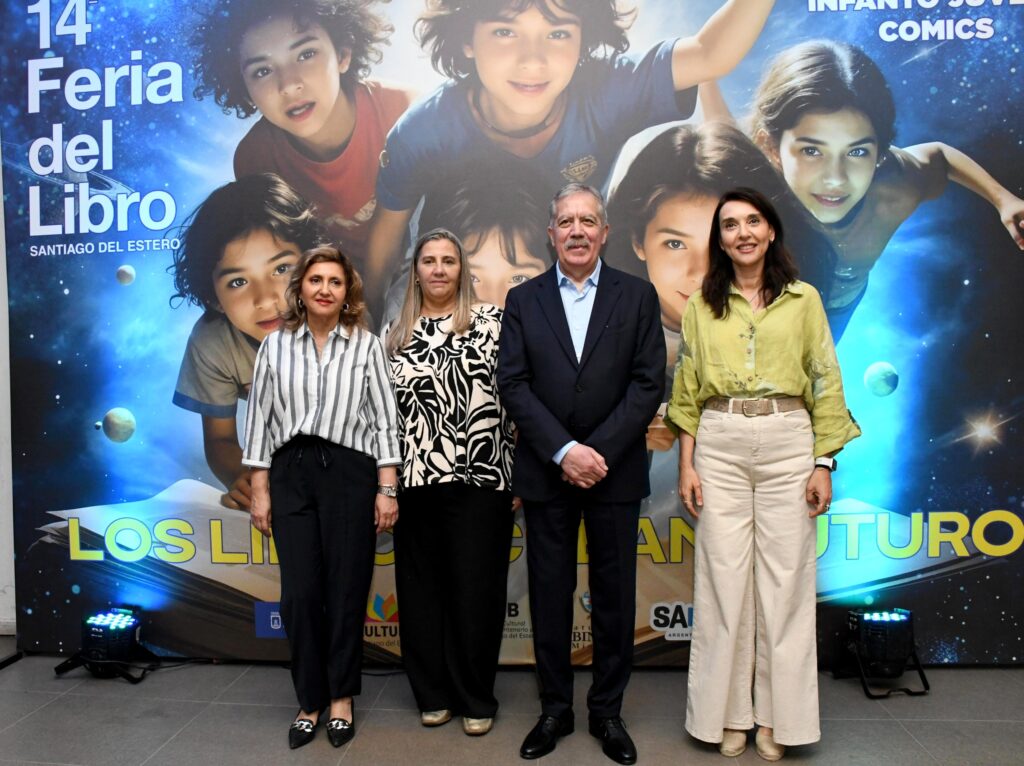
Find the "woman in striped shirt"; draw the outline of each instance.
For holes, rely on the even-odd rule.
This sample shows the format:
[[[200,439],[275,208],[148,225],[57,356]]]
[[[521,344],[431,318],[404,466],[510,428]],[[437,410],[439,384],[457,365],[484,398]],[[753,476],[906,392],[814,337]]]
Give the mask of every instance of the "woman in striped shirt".
[[[293,273],[286,294],[288,306],[283,329],[266,337],[257,354],[246,422],[246,445],[242,462],[252,468],[252,524],[266,536],[273,532],[281,570],[281,610],[292,653],[292,676],[301,709],[288,734],[292,749],[311,742],[321,711],[329,707],[328,738],[337,748],[353,737],[352,695],[359,694],[363,620],[372,571],[376,533],[392,528],[397,518],[397,467],[401,462],[396,427],[396,405],[380,340],[365,328],[361,279],[347,258],[331,246],[306,251]]]

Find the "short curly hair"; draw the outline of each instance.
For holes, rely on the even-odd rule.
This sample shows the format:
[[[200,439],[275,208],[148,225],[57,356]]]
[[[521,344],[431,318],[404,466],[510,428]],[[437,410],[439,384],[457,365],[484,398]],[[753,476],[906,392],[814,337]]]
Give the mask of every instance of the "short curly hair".
[[[168,270],[172,273],[175,291],[171,299],[172,306],[182,302],[209,310],[218,306],[212,275],[228,244],[257,230],[267,230],[280,241],[294,244],[303,252],[323,242],[324,230],[316,218],[314,208],[276,174],[263,173],[243,177],[217,189],[191,213],[182,226],[179,246],[174,252],[172,265]]]
[[[345,73],[340,75],[342,86],[351,90],[352,85],[369,74],[371,65],[380,62],[382,55],[380,46],[388,43],[393,27],[369,8],[379,0],[215,0],[196,23],[190,42],[196,53],[194,61],[194,76],[197,83],[193,93],[198,100],[210,94],[226,114],[233,112],[242,119],[258,111],[251,100],[241,72],[239,47],[246,32],[256,25],[272,19],[292,17],[297,29],[305,29],[314,24],[324,27],[337,51],[345,48],[351,51],[351,65]]]
[[[427,9],[415,23],[416,36],[422,47],[430,54],[432,65],[439,73],[456,80],[463,79],[476,72],[472,62],[464,55],[463,46],[470,41],[476,23],[522,13],[531,7],[537,7],[548,21],[556,23],[562,20],[559,13],[573,15],[581,19],[582,31],[581,64],[604,55],[627,52],[629,45],[627,31],[635,15],[635,10],[621,10],[619,0],[477,0],[473,3],[462,0],[427,0]]]

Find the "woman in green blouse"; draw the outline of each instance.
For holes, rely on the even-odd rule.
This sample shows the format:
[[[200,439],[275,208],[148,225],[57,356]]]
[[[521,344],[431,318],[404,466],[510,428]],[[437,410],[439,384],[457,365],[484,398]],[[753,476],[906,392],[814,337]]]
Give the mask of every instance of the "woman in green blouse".
[[[689,513],[699,518],[695,549],[694,629],[690,660],[686,728],[697,739],[719,743],[722,755],[737,756],[746,748],[747,731],[757,725],[757,753],[767,760],[781,759],[785,747],[819,740],[815,616],[816,516],[827,512],[832,496],[833,455],[861,432],[846,408],[839,367],[820,296],[811,285],[798,281],[793,259],[785,248],[781,220],[766,197],[751,188],[725,193],[716,207],[711,231],[709,268],[700,291],[693,295],[683,317],[683,343],[665,422],[681,434],[679,494]]]

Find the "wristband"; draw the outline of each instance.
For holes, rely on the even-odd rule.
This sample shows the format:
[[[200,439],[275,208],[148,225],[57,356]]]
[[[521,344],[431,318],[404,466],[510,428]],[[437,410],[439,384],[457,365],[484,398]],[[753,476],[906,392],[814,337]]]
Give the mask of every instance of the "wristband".
[[[837,461],[833,458],[825,456],[815,458],[815,468],[823,468],[833,472],[837,469],[838,465]]]

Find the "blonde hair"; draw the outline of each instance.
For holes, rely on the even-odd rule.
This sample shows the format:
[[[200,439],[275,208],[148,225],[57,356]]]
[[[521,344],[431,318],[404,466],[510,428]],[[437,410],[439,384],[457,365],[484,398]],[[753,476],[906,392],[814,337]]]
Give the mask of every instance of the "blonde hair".
[[[422,249],[429,241],[446,240],[453,244],[458,255],[460,271],[456,295],[456,305],[453,314],[450,332],[461,335],[470,329],[471,313],[475,299],[467,256],[460,240],[455,234],[445,228],[435,228],[420,236],[416,244],[402,307],[398,318],[389,329],[386,341],[386,350],[389,356],[397,354],[409,344],[421,314],[423,304],[422,289],[417,278],[417,268]]]
[[[363,296],[363,287],[361,278],[349,259],[334,245],[326,245],[313,248],[304,252],[292,273],[284,295],[287,306],[282,318],[284,327],[291,331],[298,329],[306,320],[307,316],[305,307],[300,300],[302,282],[310,267],[318,263],[336,263],[341,267],[345,277],[346,298],[338,321],[348,329],[358,326],[365,326],[365,316],[366,308]]]

